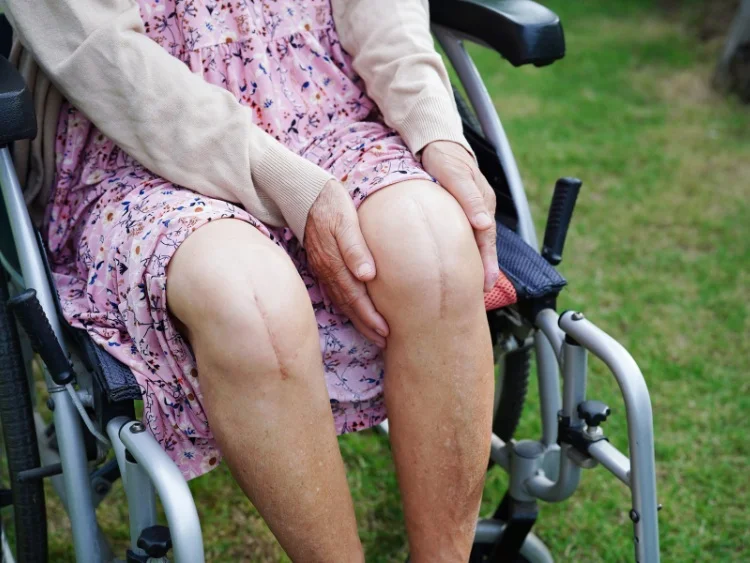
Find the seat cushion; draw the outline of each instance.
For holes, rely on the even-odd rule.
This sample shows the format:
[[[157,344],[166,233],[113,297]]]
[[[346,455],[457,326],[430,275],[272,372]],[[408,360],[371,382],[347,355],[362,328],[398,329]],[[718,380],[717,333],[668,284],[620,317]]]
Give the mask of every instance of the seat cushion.
[[[556,296],[568,282],[535,250],[530,246],[516,233],[497,221],[497,250],[499,267],[504,276],[501,276],[492,292],[485,294],[485,306],[488,311],[522,301]]]
[[[119,361],[92,340],[87,332],[77,329],[71,329],[74,330],[86,363],[93,372],[96,379],[96,383],[104,392],[110,401],[114,402],[140,400],[142,396],[141,389],[129,367]]]

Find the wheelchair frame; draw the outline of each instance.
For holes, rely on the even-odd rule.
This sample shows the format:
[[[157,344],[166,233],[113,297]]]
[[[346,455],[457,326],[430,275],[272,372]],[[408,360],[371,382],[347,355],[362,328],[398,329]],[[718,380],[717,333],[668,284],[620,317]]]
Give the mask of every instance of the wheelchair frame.
[[[492,437],[491,458],[510,474],[509,502],[535,505],[537,499],[556,503],[571,496],[579,484],[581,469],[601,464],[631,490],[635,556],[637,562],[659,562],[659,548],[652,410],[645,380],[635,361],[622,346],[579,313],[568,311],[560,315],[548,307],[535,314],[533,340],[536,355],[542,425],[542,439],[504,442],[496,435]],[[126,417],[117,417],[107,422],[106,433],[114,450],[127,497],[132,551],[139,556],[146,556],[136,543],[142,530],[157,523],[156,494],[164,507],[172,540],[175,562],[198,563],[205,561],[199,517],[190,490],[179,470],[141,423]],[[93,562],[114,560],[114,555],[96,521],[95,508],[106,493],[97,492],[90,473],[79,415],[74,397],[91,400],[91,384],[84,369],[77,370],[79,390],[56,384],[45,370],[47,388],[54,405],[53,416],[60,453],[42,449],[42,465],[61,464],[63,473],[51,479],[71,521],[76,562]],[[519,235],[534,249],[538,244],[526,196],[510,145],[490,97],[462,41],[483,42],[435,23],[432,31],[444,49],[465,88],[485,136],[497,151],[517,213]],[[0,149],[0,182],[25,286],[33,289],[64,351],[73,351],[58,317],[55,297],[7,146]],[[585,427],[577,409],[586,397],[587,353],[600,358],[612,372],[623,395],[628,425],[629,459],[608,442],[599,429]],[[530,561],[553,561],[545,546],[529,532],[530,524],[520,533],[521,553]],[[487,520],[478,522],[475,541],[494,542],[514,524],[500,525]],[[505,342],[498,346],[510,351],[516,344]],[[561,373],[563,382],[562,397],[558,379]],[[387,433],[387,422],[380,426]]]

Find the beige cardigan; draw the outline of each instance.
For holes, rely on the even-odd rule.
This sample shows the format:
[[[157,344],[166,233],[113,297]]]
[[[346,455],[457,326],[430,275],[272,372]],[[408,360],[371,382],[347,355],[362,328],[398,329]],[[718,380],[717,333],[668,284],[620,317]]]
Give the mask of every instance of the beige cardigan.
[[[330,174],[294,153],[253,124],[253,113],[225,89],[209,84],[145,35],[142,21],[135,0],[0,0],[16,34],[11,59],[21,70],[33,93],[40,134],[32,143],[17,143],[14,156],[28,203],[48,200],[54,177],[54,144],[61,93],[105,134],[148,169],[170,181],[206,195],[242,204],[249,212],[262,221],[275,226],[288,225],[302,240],[308,212]],[[332,0],[333,16],[343,47],[352,55],[354,68],[364,81],[369,96],[377,103],[387,124],[396,129],[415,155],[432,140],[454,140],[470,150],[463,136],[447,72],[430,36],[428,0]]]

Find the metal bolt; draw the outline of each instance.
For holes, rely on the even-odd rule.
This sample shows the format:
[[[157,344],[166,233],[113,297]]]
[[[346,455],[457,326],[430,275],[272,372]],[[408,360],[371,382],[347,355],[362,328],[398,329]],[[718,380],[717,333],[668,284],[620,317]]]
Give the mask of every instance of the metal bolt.
[[[629,516],[633,523],[638,523],[640,519],[639,513],[634,509],[631,509]]]
[[[53,399],[52,398],[48,398],[46,402],[46,403],[47,408],[51,411],[54,411],[55,407],[55,404]]]
[[[132,424],[130,428],[130,432],[133,433],[140,433],[145,431],[146,429],[144,425],[140,422],[135,422],[137,423]]]
[[[572,314],[571,318],[573,321],[577,321],[582,320],[585,318],[583,313],[579,312],[576,312]]]

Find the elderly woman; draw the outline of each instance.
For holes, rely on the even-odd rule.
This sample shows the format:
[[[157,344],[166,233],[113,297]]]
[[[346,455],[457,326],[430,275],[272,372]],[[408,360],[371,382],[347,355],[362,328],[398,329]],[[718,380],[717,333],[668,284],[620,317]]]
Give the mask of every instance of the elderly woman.
[[[494,198],[463,136],[447,74],[430,38],[427,0],[10,0],[5,8],[19,37],[15,58],[37,63],[36,82],[48,78],[67,101],[58,104],[52,87],[37,110],[48,117],[41,153],[57,155],[43,226],[65,318],[131,368],[144,394],[144,422],[189,480],[210,470],[223,458],[292,560],[361,562],[363,555],[336,435],[368,428],[388,418],[412,558],[416,562],[465,561],[470,551],[489,450],[494,362],[482,298],[498,279],[494,234]]]

